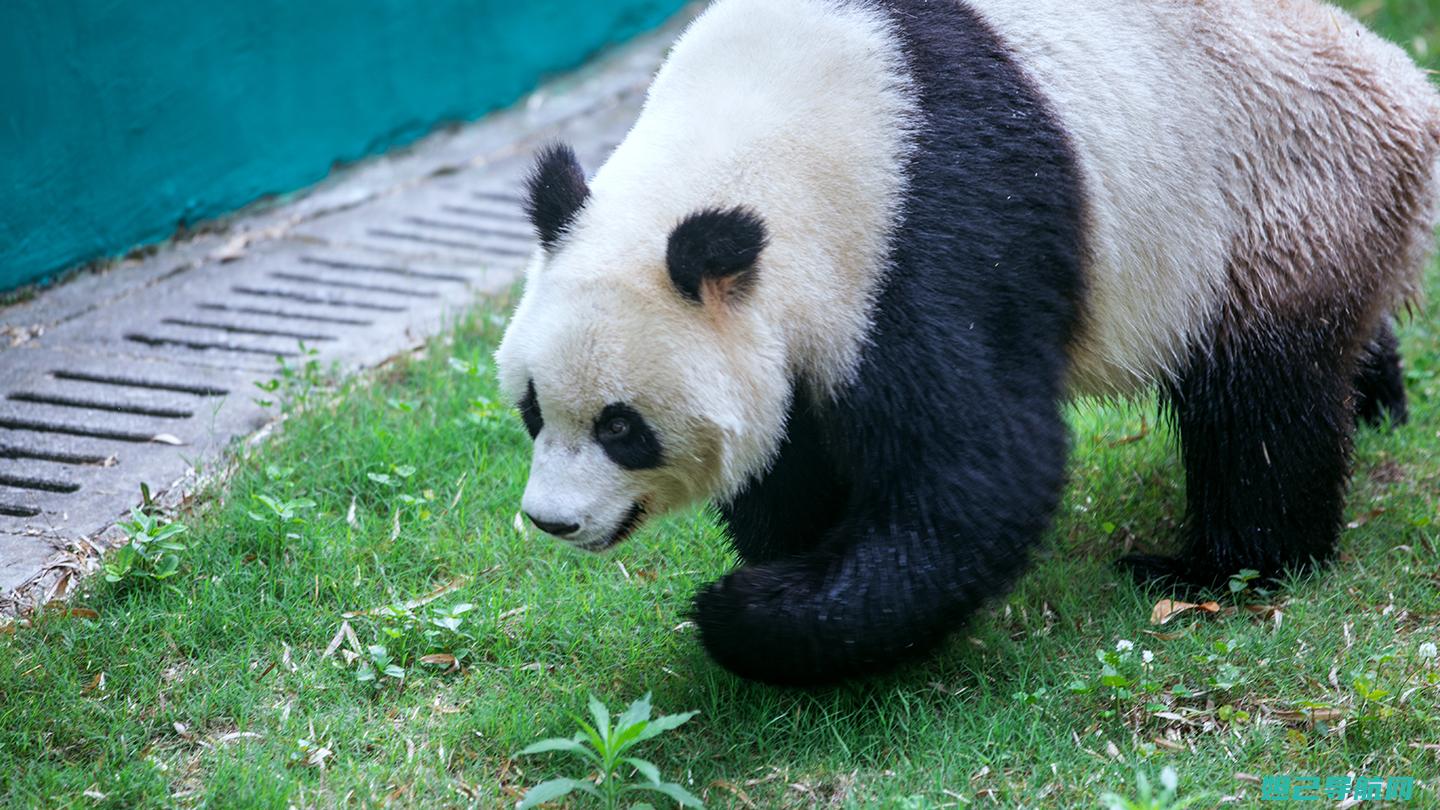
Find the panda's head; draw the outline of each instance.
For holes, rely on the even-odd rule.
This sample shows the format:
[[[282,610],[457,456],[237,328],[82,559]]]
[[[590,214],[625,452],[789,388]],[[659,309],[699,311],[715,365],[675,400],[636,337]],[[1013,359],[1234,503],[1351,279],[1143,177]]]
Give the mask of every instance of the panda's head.
[[[635,195],[598,175],[592,189],[570,148],[556,145],[542,152],[529,181],[528,209],[542,246],[528,271],[525,292],[496,355],[502,389],[518,408],[534,441],[532,464],[521,507],[535,526],[584,550],[599,551],[619,543],[650,516],[735,490],[773,455],[790,397],[783,348],[769,334],[768,319],[753,306],[768,240],[766,225],[757,211],[735,206],[666,211],[654,195]]]

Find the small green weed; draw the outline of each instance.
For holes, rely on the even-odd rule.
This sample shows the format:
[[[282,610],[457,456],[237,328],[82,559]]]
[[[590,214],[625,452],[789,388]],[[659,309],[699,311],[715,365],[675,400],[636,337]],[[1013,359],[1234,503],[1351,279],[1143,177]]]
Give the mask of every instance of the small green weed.
[[[127,544],[106,555],[103,567],[105,579],[111,583],[119,583],[133,577],[162,581],[174,576],[181,567],[181,555],[188,547],[178,538],[188,530],[186,525],[177,521],[167,521],[146,511],[142,506],[131,509],[131,519],[117,524],[129,540]]]
[[[269,397],[256,398],[255,402],[265,409],[279,405],[281,412],[287,415],[304,411],[313,401],[317,392],[332,387],[338,375],[338,369],[324,370],[318,358],[318,350],[300,341],[299,346],[300,361],[296,362],[282,356],[276,358],[279,366],[277,376],[265,381],[255,383],[256,387]]]
[[[356,677],[357,681],[379,686],[383,677],[398,683],[403,681],[406,674],[404,668],[397,664],[385,646],[376,644],[367,647],[366,654],[361,660],[357,669]]]
[[[1135,798],[1124,797],[1112,792],[1101,795],[1101,801],[1106,810],[1184,810],[1210,798],[1203,794],[1197,794],[1177,801],[1176,796],[1178,789],[1178,774],[1173,767],[1165,767],[1160,774],[1161,790],[1156,792],[1145,773],[1137,773],[1137,789],[1139,795]]]
[[[519,753],[525,756],[553,752],[571,753],[598,771],[598,780],[566,778],[552,779],[530,788],[517,810],[524,810],[578,791],[595,797],[606,810],[620,807],[623,795],[647,791],[662,794],[685,807],[702,808],[702,802],[677,783],[662,781],[658,768],[652,762],[625,755],[635,746],[680,726],[699,712],[666,715],[652,720],[649,693],[632,703],[613,723],[607,707],[592,695],[588,704],[593,724],[577,719],[581,730],[570,738],[555,738],[539,741]],[[623,780],[622,770],[627,764],[642,781],[628,783]],[[649,803],[630,804],[630,808],[650,808]]]
[[[273,546],[282,545],[284,541],[300,539],[298,530],[307,524],[306,514],[317,507],[317,502],[309,498],[286,499],[263,493],[259,493],[251,497],[257,508],[248,511],[248,517],[262,527],[261,538]]]
[[[383,607],[373,616],[377,635],[388,648],[393,663],[401,668],[408,667],[417,662],[435,665],[444,665],[456,670],[470,657],[475,638],[470,629],[474,622],[466,619],[475,607],[470,602],[448,606],[430,605],[420,610],[397,604]]]

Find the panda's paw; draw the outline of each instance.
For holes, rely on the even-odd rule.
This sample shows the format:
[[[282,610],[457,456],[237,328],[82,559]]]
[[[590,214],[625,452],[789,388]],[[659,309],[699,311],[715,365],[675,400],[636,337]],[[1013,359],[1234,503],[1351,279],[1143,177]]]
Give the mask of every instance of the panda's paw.
[[[1197,598],[1207,594],[1221,584],[1224,577],[1218,577],[1210,566],[1182,557],[1142,554],[1134,554],[1121,558],[1116,565],[1127,571],[1142,588],[1155,593],[1186,598]]]
[[[773,566],[752,566],[739,569],[702,589],[695,597],[693,615],[703,646],[715,661],[741,677],[780,685],[812,685],[827,680],[819,653],[803,627],[804,617],[787,608],[794,596],[804,588],[803,583],[795,582],[795,572]]]

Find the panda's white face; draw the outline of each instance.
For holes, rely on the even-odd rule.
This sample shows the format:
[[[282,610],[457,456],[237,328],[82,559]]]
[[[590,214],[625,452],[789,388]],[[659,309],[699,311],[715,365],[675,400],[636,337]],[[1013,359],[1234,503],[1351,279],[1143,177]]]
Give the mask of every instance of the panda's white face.
[[[737,375],[717,342],[708,338],[703,320],[672,290],[606,278],[578,279],[567,271],[564,255],[534,271],[497,356],[503,391],[517,405],[534,440],[531,470],[520,508],[537,527],[584,550],[601,551],[622,541],[648,518],[711,496],[725,488],[726,469],[735,463],[736,448],[751,440],[747,422],[752,406],[741,402],[745,393],[734,385]]]
[[[619,543],[649,517],[701,500],[732,492],[767,462],[782,432],[789,391],[783,350],[765,337],[767,320],[748,293],[768,237],[759,215],[738,210],[699,212],[677,225],[663,217],[624,216],[626,206],[609,206],[603,189],[593,195],[571,151],[559,146],[543,153],[530,183],[530,212],[543,246],[528,271],[525,292],[496,355],[503,392],[518,408],[534,441],[531,470],[521,507],[535,526],[585,550],[600,551]]]

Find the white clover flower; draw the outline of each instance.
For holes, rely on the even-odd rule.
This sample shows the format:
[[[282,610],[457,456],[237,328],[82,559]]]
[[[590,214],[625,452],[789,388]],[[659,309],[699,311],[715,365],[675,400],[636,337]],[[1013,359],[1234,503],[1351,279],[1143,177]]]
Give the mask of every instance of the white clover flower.
[[[1131,641],[1122,639],[1117,642],[1116,649],[1119,652],[1127,652],[1134,649],[1134,645]]]
[[[1161,771],[1161,783],[1165,790],[1173,794],[1178,788],[1178,773],[1174,767],[1168,766]]]
[[[1155,657],[1153,652],[1149,650],[1142,650],[1142,662],[1147,665],[1152,663]]]
[[[1420,645],[1418,649],[1418,657],[1423,660],[1433,660],[1440,656],[1440,650],[1435,642],[1425,642]]]

